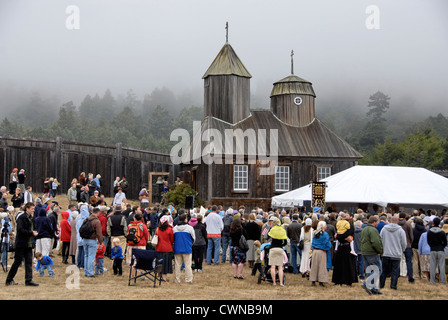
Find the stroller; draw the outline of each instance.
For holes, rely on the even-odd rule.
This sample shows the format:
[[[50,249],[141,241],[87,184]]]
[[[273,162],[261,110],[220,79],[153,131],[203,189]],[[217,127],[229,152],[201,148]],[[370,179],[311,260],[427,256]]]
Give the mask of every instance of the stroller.
[[[273,282],[272,278],[271,271],[270,272],[271,267],[269,264],[269,253],[271,245],[271,243],[265,243],[260,246],[262,261],[262,271],[259,275],[257,284],[261,284],[262,281],[266,281]],[[279,283],[279,278],[278,271],[276,271],[275,277],[275,281]],[[286,277],[283,273],[283,284],[285,284]]]

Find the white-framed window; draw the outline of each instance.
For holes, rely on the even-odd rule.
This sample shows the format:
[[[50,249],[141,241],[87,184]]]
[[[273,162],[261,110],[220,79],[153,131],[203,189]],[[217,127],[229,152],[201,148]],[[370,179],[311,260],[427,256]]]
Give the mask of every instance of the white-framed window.
[[[237,191],[244,191],[248,190],[248,166],[246,165],[234,165],[233,170],[233,189]]]
[[[290,167],[288,166],[276,166],[275,169],[275,191],[289,191],[290,179]]]
[[[316,174],[317,178],[317,181],[321,181],[321,180],[326,178],[330,176],[331,176],[331,167],[329,166],[319,166],[318,165]]]

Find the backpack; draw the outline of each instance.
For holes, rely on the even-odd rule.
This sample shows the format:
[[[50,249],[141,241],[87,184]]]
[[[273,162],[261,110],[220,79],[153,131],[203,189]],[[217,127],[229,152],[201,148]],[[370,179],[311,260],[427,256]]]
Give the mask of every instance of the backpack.
[[[130,224],[128,229],[126,237],[128,242],[133,242],[134,244],[138,244],[143,237],[143,223],[138,223],[140,224]]]
[[[97,218],[90,219],[86,218],[83,222],[79,230],[80,237],[84,239],[88,239],[93,235],[94,231],[92,225],[92,221]]]
[[[223,231],[224,232],[230,232],[230,227],[232,223],[233,219],[234,218],[230,215],[226,215],[223,219],[224,226]]]

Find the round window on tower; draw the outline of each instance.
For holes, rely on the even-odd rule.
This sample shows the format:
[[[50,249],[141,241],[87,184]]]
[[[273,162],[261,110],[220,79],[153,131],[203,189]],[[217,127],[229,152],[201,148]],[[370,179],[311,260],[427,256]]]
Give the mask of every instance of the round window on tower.
[[[299,97],[295,97],[294,100],[294,104],[299,105],[303,104],[302,103],[302,98],[298,96]]]

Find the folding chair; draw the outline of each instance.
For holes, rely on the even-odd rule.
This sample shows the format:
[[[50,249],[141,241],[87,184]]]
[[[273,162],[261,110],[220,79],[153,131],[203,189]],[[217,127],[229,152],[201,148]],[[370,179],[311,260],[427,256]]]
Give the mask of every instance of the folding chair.
[[[128,286],[131,286],[131,281],[134,280],[134,285],[137,279],[143,277],[153,282],[155,287],[158,280],[160,287],[162,276],[161,272],[162,270],[162,265],[163,259],[158,259],[158,252],[153,250],[137,249],[132,249],[132,256],[130,265],[130,269]],[[132,274],[134,269],[134,275]]]

